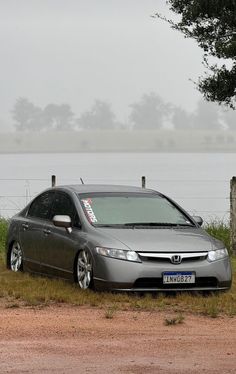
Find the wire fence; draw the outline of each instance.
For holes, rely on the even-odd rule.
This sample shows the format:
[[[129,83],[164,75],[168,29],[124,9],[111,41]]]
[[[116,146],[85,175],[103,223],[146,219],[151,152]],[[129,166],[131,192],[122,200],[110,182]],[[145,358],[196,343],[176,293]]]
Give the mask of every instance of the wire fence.
[[[201,215],[206,219],[213,218],[217,218],[227,220],[229,217],[230,201],[229,180],[223,179],[168,179],[146,178],[146,187],[160,191],[174,199],[178,203],[184,207],[190,214]],[[18,212],[34,198],[38,193],[51,186],[51,177],[46,178],[0,178],[0,216],[8,218]],[[111,184],[132,185],[141,186],[141,178],[105,178],[86,178],[85,183],[90,184]],[[62,178],[58,177],[56,181],[58,185],[69,184],[81,184],[81,178]]]

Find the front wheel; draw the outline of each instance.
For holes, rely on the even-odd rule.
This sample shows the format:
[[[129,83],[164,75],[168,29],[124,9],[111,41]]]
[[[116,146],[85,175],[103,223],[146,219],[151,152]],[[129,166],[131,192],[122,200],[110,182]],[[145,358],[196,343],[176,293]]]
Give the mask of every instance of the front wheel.
[[[21,248],[19,243],[18,242],[14,242],[11,248],[10,253],[10,269],[15,272],[21,271],[23,267],[23,256]]]
[[[81,289],[84,289],[93,288],[93,273],[92,258],[90,253],[86,250],[81,250],[78,255],[77,260],[76,272],[77,277],[77,281]]]

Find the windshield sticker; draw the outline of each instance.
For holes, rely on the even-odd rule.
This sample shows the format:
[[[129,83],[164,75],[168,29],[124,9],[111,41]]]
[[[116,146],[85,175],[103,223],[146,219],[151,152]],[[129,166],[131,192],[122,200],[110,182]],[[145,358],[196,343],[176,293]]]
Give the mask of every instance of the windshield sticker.
[[[90,199],[82,199],[81,201],[83,202],[88,218],[91,223],[96,223],[98,222],[96,217],[90,204],[92,203],[92,200]]]

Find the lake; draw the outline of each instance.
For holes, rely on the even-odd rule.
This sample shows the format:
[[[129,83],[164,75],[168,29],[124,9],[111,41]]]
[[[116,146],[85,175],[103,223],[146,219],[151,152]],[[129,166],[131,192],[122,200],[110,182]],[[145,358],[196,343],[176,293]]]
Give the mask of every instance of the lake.
[[[9,217],[21,209],[33,196],[50,186],[52,173],[57,176],[57,184],[71,184],[81,183],[79,178],[83,178],[84,183],[97,183],[129,185],[141,186],[141,175],[147,176],[147,188],[152,188],[168,195],[185,208],[191,214],[200,215],[207,221],[214,219],[228,219],[229,209],[229,189],[231,176],[236,175],[236,154],[222,153],[196,153],[192,154],[182,153],[114,153],[69,153],[65,154],[0,154],[0,216]]]

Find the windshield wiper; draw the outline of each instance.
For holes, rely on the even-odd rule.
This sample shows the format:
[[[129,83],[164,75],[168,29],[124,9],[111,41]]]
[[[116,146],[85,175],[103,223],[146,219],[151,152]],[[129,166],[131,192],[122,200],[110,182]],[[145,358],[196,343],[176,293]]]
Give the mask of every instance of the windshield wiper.
[[[120,227],[124,227],[124,224],[94,224],[95,227],[110,228]]]
[[[124,226],[130,226],[132,227],[139,226],[162,227],[167,227],[165,226],[172,227],[192,227],[194,226],[190,223],[177,223],[159,222],[135,222],[133,223],[125,223]]]
[[[189,223],[184,223],[178,224],[178,223],[158,222],[130,222],[132,223],[116,224],[93,224],[94,227],[103,228],[126,228],[145,227],[173,227],[177,228],[186,227],[195,227],[195,226]]]

